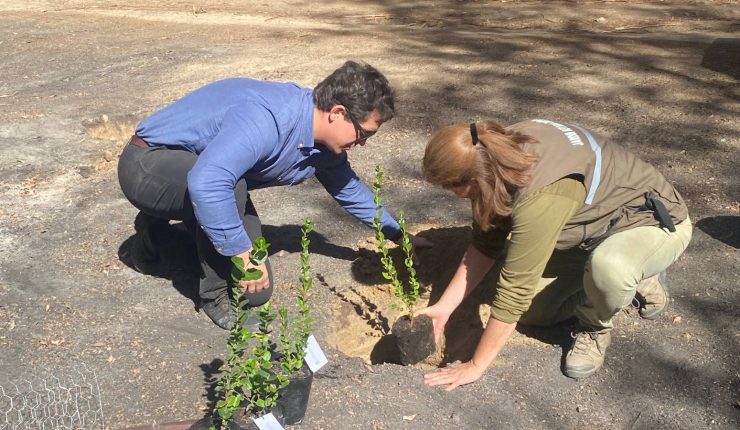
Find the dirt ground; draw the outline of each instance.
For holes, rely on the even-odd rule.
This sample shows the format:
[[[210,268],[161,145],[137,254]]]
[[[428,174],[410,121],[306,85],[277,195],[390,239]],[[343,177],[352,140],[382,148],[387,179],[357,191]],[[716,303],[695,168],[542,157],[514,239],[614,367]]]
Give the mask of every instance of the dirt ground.
[[[388,175],[386,201],[392,213],[404,208],[414,231],[438,244],[421,255],[420,275],[428,298],[441,294],[468,242],[470,213],[465,203],[422,181],[419,162],[432,129],[454,122],[497,117],[503,124],[536,117],[581,123],[621,142],[659,168],[686,198],[695,227],[692,245],[668,273],[674,300],[666,316],[651,323],[628,313],[620,315],[604,369],[580,382],[561,375],[561,362],[570,337],[566,326],[541,331],[522,327],[481,381],[449,393],[422,385],[423,370],[470,356],[482,330],[491,296],[491,279],[452,317],[445,351],[416,367],[396,366],[385,333],[397,315],[390,309],[388,288],[379,280],[369,230],[342,211],[314,180],[297,187],[253,192],[253,198],[272,248],[279,303],[290,303],[297,276],[299,226],[306,215],[317,224],[313,242],[315,333],[331,361],[315,379],[305,429],[556,429],[740,428],[740,253],[740,84],[740,6],[737,1],[424,1],[392,2],[308,1],[4,0],[0,6],[0,255],[0,387],[9,388],[35,373],[61,374],[82,364],[96,373],[107,429],[201,418],[212,407],[214,374],[224,355],[225,334],[197,310],[197,260],[185,230],[177,223],[160,237],[163,262],[145,275],[132,269],[128,253],[136,211],[120,193],[115,173],[117,155],[137,120],[205,83],[232,75],[313,85],[349,58],[367,61],[383,71],[397,91],[399,114],[366,147],[351,150],[350,159],[359,175],[371,182],[375,163],[383,164]]]

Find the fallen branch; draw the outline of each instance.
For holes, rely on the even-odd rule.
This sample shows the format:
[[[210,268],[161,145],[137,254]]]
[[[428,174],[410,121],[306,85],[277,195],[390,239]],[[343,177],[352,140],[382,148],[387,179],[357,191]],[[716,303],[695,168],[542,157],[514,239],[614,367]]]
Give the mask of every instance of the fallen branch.
[[[664,24],[652,24],[640,26],[626,26],[618,27],[613,30],[610,30],[604,31],[604,33],[619,32],[630,30],[642,29],[647,28],[653,27],[674,26],[681,24],[679,23],[666,23]]]

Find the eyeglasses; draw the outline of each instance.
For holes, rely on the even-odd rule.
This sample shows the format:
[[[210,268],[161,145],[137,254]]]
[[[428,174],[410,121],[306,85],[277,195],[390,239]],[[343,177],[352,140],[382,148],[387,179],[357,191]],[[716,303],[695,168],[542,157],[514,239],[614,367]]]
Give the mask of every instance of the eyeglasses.
[[[377,130],[370,131],[363,128],[360,124],[350,112],[349,110],[345,109],[346,113],[353,125],[355,129],[357,139],[355,140],[360,141],[365,140],[373,136],[377,131]]]

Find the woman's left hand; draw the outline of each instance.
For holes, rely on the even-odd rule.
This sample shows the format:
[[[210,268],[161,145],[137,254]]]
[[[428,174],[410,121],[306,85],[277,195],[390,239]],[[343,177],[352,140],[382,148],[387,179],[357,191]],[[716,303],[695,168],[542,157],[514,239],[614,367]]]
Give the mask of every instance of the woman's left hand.
[[[418,256],[416,252],[419,249],[430,248],[434,246],[434,243],[425,238],[409,234],[409,239],[412,245],[412,259],[414,266],[419,266],[420,262]]]
[[[409,238],[414,249],[414,250],[422,248],[430,248],[434,246],[434,243],[423,237],[417,236],[410,234],[409,233]]]
[[[474,382],[481,378],[485,370],[479,368],[472,360],[456,366],[444,368],[424,375],[424,384],[432,386],[449,384],[444,391],[451,391],[460,386]]]

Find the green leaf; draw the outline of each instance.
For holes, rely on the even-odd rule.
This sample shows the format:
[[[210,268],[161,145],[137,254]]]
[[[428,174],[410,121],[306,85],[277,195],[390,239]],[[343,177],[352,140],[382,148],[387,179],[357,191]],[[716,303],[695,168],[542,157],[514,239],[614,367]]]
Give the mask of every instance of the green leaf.
[[[233,415],[233,411],[226,409],[219,409],[218,411],[219,417],[223,420],[228,421]]]
[[[244,261],[241,257],[237,255],[231,257],[231,260],[234,266],[242,270],[243,272],[245,265]]]
[[[270,245],[267,241],[262,235],[255,240],[252,247],[258,250],[266,250]]]
[[[250,255],[250,259],[252,263],[256,265],[263,264],[267,259],[268,255],[268,251],[266,250],[260,250],[258,251],[253,251]]]
[[[238,285],[243,278],[245,273],[243,269],[236,266],[232,266],[230,273],[231,280],[233,285]]]
[[[256,375],[263,378],[268,379],[271,375],[270,373],[262,369],[260,369],[256,371]]]
[[[228,397],[227,396],[226,402],[228,407],[232,407],[235,408],[239,406],[239,401],[240,403],[238,396],[232,395]]]
[[[239,280],[251,281],[260,279],[263,275],[263,272],[255,268],[248,268],[243,274],[242,278]]]

